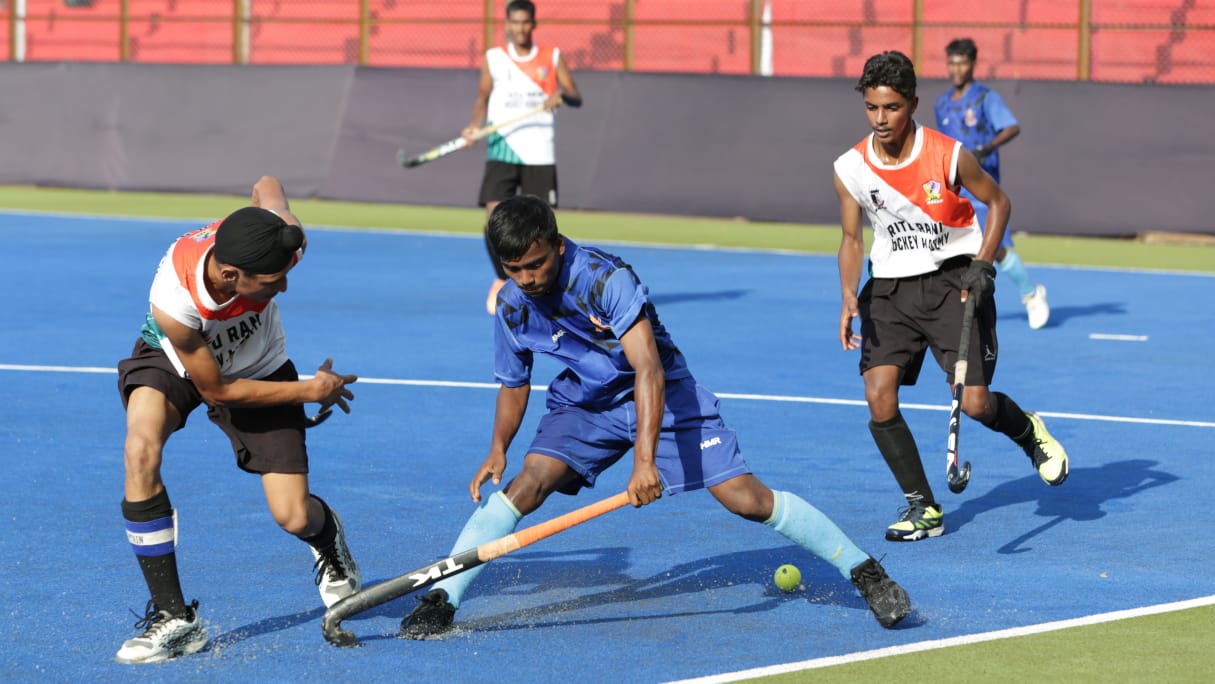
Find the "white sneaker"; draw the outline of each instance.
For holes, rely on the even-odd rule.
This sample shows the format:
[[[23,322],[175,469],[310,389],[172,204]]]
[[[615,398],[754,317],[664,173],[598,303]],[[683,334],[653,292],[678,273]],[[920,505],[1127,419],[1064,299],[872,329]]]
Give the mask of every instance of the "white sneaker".
[[[1029,327],[1035,330],[1040,329],[1047,324],[1050,314],[1050,309],[1047,299],[1047,290],[1042,284],[1037,284],[1033,292],[1022,297],[1022,301],[1027,310]]]
[[[328,549],[321,550],[309,545],[314,557],[315,582],[323,602],[327,608],[341,600],[359,591],[361,587],[361,577],[358,567],[350,553],[344,538],[344,529],[336,513],[330,509],[337,529],[333,546]]]
[[[134,625],[145,630],[140,636],[125,642],[115,656],[117,662],[125,664],[148,664],[164,662],[170,659],[198,652],[207,644],[208,636],[198,617],[197,610],[198,602],[194,601],[187,607],[188,615],[184,617],[173,616],[170,612],[158,610],[150,600],[146,608],[146,615]]]

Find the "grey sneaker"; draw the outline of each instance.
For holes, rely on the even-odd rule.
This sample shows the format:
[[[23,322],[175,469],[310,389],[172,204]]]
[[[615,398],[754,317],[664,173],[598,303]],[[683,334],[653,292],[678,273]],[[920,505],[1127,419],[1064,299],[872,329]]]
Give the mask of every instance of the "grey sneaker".
[[[140,636],[126,641],[114,657],[117,662],[125,664],[149,664],[163,662],[177,657],[196,653],[206,645],[208,636],[197,615],[198,601],[193,601],[187,608],[187,615],[179,617],[158,609],[150,600],[145,609],[145,616],[135,623],[135,628],[144,630]]]
[[[892,628],[910,612],[911,608],[909,597],[903,588],[891,579],[880,564],[874,558],[870,558],[851,570],[851,581],[861,594],[879,623],[886,628]]]
[[[335,511],[330,510],[337,530],[333,545],[325,549],[318,549],[309,545],[314,558],[315,581],[324,605],[328,608],[343,599],[361,590],[361,578],[359,570],[345,542],[343,526]]]

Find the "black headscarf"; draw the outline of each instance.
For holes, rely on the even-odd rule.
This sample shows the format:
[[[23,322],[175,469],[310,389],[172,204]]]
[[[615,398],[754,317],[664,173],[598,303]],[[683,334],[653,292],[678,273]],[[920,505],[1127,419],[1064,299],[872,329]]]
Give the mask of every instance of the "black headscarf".
[[[301,228],[288,223],[271,211],[257,207],[245,207],[233,213],[223,220],[217,231],[215,243],[215,256],[220,262],[239,268],[247,273],[259,275],[280,273],[290,265],[295,254],[302,245],[304,236]]]

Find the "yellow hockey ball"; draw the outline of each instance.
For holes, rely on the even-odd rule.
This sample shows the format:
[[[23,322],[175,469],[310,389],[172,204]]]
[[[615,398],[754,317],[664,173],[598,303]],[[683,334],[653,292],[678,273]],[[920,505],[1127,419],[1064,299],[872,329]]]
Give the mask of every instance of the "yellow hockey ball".
[[[786,564],[778,567],[774,575],[774,579],[778,588],[786,592],[792,592],[797,590],[801,584],[801,575],[800,570],[795,566],[790,564]]]

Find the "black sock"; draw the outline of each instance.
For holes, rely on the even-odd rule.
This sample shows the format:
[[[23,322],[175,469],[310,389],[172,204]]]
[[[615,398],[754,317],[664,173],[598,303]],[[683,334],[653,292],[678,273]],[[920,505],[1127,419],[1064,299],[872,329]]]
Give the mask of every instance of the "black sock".
[[[935,499],[927,479],[914,437],[902,416],[898,414],[895,418],[881,423],[870,421],[869,426],[873,439],[909,503],[919,501],[927,505],[936,505]]]
[[[157,609],[167,611],[176,616],[187,616],[188,612],[181,587],[174,550],[156,555],[143,555],[138,546],[132,543],[153,602]],[[121,506],[124,519],[129,523],[145,523],[173,517],[173,510],[166,490],[149,499],[138,502],[130,502],[124,499]]]
[[[1033,427],[1025,413],[1014,400],[1001,392],[992,392],[994,408],[993,417],[990,423],[985,424],[988,428],[1006,435],[1025,450],[1030,450],[1034,447],[1033,432]]]
[[[324,512],[324,522],[322,528],[317,534],[310,537],[299,536],[299,538],[317,549],[325,549],[333,546],[336,540],[337,526],[331,510],[321,498],[313,494],[309,495],[318,501],[321,505]]]

